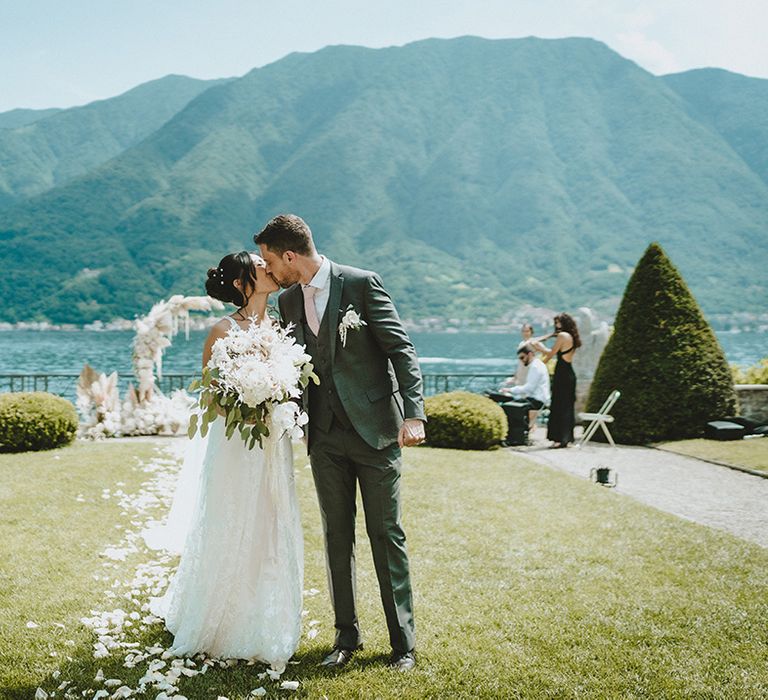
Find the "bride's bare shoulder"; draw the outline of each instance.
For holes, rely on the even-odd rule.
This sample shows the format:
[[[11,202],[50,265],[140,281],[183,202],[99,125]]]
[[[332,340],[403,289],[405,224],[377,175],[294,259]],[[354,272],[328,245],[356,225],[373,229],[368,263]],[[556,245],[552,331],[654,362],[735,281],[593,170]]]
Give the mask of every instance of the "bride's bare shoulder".
[[[223,317],[212,326],[207,337],[207,343],[226,336],[229,330],[233,326],[229,316]]]

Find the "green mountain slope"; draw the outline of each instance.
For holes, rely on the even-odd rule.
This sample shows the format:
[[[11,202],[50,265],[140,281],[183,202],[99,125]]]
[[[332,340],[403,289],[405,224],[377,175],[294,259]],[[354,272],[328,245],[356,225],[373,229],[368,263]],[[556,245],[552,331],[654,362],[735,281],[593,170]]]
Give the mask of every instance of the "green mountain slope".
[[[651,239],[662,243],[707,311],[725,311],[768,302],[768,245],[768,186],[720,133],[693,115],[689,104],[662,79],[653,76],[594,40],[491,40],[464,37],[379,50],[340,46],[309,54],[294,54],[234,81],[204,91],[148,138],[81,178],[0,214],[0,251],[9,268],[0,285],[5,304],[0,317],[7,320],[38,316],[59,320],[87,320],[140,312],[165,293],[200,291],[204,270],[224,252],[249,246],[251,233],[279,211],[295,211],[309,221],[321,249],[338,260],[380,270],[405,316],[496,316],[523,302],[572,309],[583,304],[610,306],[619,299],[634,264]]]
[[[17,110],[0,114],[0,125],[18,123],[15,128],[0,129],[0,205],[37,194],[85,173],[108,160],[152,133],[196,96],[219,81],[206,81],[171,75],[142,85],[116,97],[65,110],[50,110],[51,114],[44,116],[45,111]]]
[[[31,124],[61,111],[59,108],[41,109],[29,109],[19,108],[0,113],[0,129],[13,129]]]
[[[708,125],[724,137],[735,152],[768,184],[768,80],[753,78],[718,69],[701,69],[666,76],[662,79],[685,100],[690,114],[696,119]]]

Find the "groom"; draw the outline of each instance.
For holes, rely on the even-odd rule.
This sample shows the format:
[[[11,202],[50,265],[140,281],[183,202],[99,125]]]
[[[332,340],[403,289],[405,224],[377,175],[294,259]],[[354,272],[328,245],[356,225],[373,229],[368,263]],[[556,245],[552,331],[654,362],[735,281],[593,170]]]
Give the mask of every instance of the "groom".
[[[355,603],[355,538],[356,486],[359,482],[369,538],[392,648],[390,666],[406,672],[415,666],[412,596],[400,501],[401,447],[423,443],[425,418],[421,376],[415,350],[380,279],[375,273],[335,264],[316,251],[309,226],[298,216],[289,214],[276,216],[254,238],[272,276],[286,291],[277,299],[283,323],[294,323],[296,340],[306,346],[321,384],[310,384],[304,399],[309,416],[308,449],[323,522],[329,583],[335,615],[336,638],[333,650],[320,664],[334,669],[345,666],[362,644]]]

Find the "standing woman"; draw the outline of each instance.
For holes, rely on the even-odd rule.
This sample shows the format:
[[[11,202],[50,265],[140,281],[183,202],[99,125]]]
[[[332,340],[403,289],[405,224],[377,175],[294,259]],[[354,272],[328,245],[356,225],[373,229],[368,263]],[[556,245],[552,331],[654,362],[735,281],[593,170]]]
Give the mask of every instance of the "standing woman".
[[[554,317],[554,330],[555,344],[542,359],[546,363],[557,353],[557,360],[552,385],[551,401],[547,435],[548,439],[553,441],[552,448],[562,448],[574,441],[576,382],[576,377],[572,366],[572,362],[576,349],[582,346],[575,320],[565,312]]]

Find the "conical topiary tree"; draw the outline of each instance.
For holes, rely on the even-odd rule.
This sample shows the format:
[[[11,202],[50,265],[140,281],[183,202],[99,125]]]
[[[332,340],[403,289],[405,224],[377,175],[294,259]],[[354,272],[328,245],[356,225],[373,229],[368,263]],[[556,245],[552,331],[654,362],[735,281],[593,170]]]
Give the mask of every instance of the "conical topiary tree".
[[[730,370],[719,343],[684,281],[659,244],[653,242],[645,252],[628,283],[616,317],[613,333],[600,359],[591,388],[587,404],[587,411],[597,411],[613,389],[620,389],[621,397],[610,412],[616,418],[610,429],[616,441],[633,444],[701,436],[707,421],[735,414],[736,396]]]

